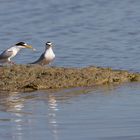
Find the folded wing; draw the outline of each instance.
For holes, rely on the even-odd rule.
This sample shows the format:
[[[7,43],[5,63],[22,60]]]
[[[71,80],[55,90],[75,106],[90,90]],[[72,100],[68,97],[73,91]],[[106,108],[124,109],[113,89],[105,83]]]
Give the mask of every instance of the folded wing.
[[[3,59],[7,59],[13,55],[13,51],[9,50],[5,50],[4,52],[0,54],[0,60]]]

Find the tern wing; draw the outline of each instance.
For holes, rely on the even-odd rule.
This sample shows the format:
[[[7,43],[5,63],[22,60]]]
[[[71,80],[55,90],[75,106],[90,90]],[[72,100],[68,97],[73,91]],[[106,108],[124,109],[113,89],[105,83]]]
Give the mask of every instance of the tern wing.
[[[11,55],[12,57],[13,51],[9,50],[8,50],[6,50],[0,54],[0,59],[8,59]]]
[[[37,64],[41,62],[42,60],[43,62],[44,56],[44,52],[39,58],[39,59],[29,64]]]

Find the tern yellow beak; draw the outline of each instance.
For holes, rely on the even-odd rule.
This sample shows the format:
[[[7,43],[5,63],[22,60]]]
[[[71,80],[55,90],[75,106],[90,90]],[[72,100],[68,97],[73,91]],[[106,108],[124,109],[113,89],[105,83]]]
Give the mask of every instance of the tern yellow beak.
[[[30,45],[26,45],[25,47],[31,49],[32,49],[34,48]]]

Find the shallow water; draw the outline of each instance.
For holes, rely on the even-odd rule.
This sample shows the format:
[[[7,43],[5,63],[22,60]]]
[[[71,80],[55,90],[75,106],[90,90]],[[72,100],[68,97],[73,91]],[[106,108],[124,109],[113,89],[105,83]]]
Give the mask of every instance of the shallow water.
[[[140,139],[140,113],[139,109],[140,103],[140,96],[139,92],[140,88],[139,84],[126,84],[126,85],[115,87],[108,87],[84,88],[67,89],[63,90],[42,91],[29,93],[24,93],[20,94],[14,93],[10,94],[0,93],[0,133],[1,139],[6,139],[10,140],[21,139],[26,140],[24,139],[39,140],[37,139],[46,140],[73,140],[71,139],[80,140],[90,139],[105,140],[118,140],[116,139],[125,140],[136,140]]]
[[[30,50],[22,50],[14,59],[15,63],[23,64],[31,62],[37,59],[44,50],[44,45],[46,41],[52,41],[54,44],[54,50],[56,54],[56,58],[52,65],[57,66],[76,67],[80,67],[92,65],[99,66],[111,67],[115,69],[124,69],[139,72],[140,70],[140,57],[139,53],[140,49],[140,30],[139,26],[140,18],[140,0],[111,0],[113,1],[105,0],[61,0],[61,2],[56,0],[26,0],[22,1],[16,0],[0,0],[0,51],[1,51],[19,41],[24,41],[34,46],[37,50],[35,53]],[[115,140],[119,139],[124,140],[136,140],[140,139],[139,130],[140,124],[139,102],[140,98],[139,94],[140,88],[138,82],[117,87],[96,87],[84,89],[80,88],[54,91],[39,91],[31,93],[9,93],[5,92],[0,94],[0,139],[9,140],[17,140],[33,139],[48,140],[70,140],[74,139],[79,140],[83,139],[106,140]]]

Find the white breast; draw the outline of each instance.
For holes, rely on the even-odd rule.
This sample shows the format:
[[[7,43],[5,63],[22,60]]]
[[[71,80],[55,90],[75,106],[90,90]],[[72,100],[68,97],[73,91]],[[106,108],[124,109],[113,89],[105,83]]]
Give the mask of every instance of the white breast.
[[[19,52],[20,48],[14,46],[14,47],[9,48],[8,51],[12,51],[12,54],[9,59],[13,57]]]
[[[46,50],[45,57],[47,60],[53,60],[55,57],[55,55],[52,49],[53,48],[50,48]]]

